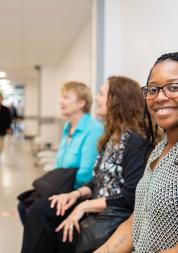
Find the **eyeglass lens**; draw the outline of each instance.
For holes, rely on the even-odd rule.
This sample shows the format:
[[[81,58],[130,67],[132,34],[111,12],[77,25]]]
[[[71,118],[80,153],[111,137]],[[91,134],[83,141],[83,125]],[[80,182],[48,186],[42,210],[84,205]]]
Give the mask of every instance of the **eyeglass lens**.
[[[146,99],[152,99],[156,97],[160,91],[161,89],[165,96],[167,96],[169,98],[173,98],[178,97],[178,83],[174,83],[170,84],[167,84],[161,87],[153,86],[147,86],[143,87],[143,94]]]

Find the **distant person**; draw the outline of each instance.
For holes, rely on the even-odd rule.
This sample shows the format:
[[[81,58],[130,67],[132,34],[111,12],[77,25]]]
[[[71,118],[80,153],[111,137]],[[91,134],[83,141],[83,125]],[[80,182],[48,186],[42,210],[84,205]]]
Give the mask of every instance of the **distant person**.
[[[68,119],[64,127],[61,139],[56,158],[55,167],[57,169],[63,168],[65,169],[76,168],[76,173],[75,180],[73,188],[77,189],[82,186],[86,183],[92,178],[93,166],[98,153],[97,150],[97,142],[103,132],[103,128],[102,124],[92,117],[90,113],[92,102],[92,97],[91,92],[88,86],[82,83],[73,81],[67,83],[62,87],[60,101],[60,107],[63,118]],[[25,220],[27,209],[23,202],[20,202],[18,207],[22,223],[25,224]]]
[[[23,104],[21,100],[18,100],[16,109],[17,111],[17,116],[16,125],[16,129],[17,133],[21,133],[23,129],[23,128],[22,124],[24,119],[24,108]]]
[[[17,111],[18,118],[23,119],[24,117],[24,109],[23,104],[21,100],[18,100],[17,109],[16,107]]]
[[[11,125],[13,132],[16,132],[17,128],[17,110],[15,106],[14,107],[14,103],[11,103],[9,109],[11,117]]]
[[[10,129],[11,123],[11,117],[10,112],[8,108],[2,104],[3,98],[3,96],[0,92],[0,155],[1,155],[3,148],[3,141],[4,137],[6,134],[11,132],[11,127]]]

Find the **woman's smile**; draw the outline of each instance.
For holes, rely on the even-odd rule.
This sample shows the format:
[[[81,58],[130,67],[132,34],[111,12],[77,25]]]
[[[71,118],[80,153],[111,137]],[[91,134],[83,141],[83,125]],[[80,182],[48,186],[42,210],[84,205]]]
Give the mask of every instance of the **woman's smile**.
[[[153,108],[153,109],[156,113],[157,116],[163,116],[161,115],[166,116],[171,116],[169,115],[175,112],[177,112],[178,108],[178,106],[156,106],[154,107]]]
[[[178,130],[178,97],[170,98],[161,90],[160,90],[155,98],[146,101],[147,103],[148,109],[151,115],[155,120],[160,128],[162,128],[165,130]],[[149,85],[154,83],[154,86],[158,87],[162,87],[164,83],[165,84],[172,82],[177,82],[178,80],[178,63],[174,61],[168,61],[168,60],[160,63],[155,66],[152,71],[149,81]]]

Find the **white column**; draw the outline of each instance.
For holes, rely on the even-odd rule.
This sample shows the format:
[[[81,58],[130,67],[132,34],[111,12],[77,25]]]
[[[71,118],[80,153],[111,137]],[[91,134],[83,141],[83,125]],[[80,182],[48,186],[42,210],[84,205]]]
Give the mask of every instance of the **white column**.
[[[122,48],[122,25],[121,27],[122,22],[122,18],[121,11],[122,11],[121,4],[122,1],[118,0],[104,0],[105,4],[104,13],[104,75],[104,80],[106,80],[109,76],[114,75],[119,75],[120,70],[122,67],[122,58],[123,53]]]
[[[105,0],[93,0],[92,5],[92,86],[93,94],[95,94],[97,89],[99,88],[104,81],[104,31],[104,14]]]

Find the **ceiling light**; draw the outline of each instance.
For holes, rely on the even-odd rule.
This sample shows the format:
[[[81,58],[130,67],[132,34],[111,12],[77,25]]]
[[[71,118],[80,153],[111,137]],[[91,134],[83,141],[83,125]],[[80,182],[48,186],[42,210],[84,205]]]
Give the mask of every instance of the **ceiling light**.
[[[0,79],[0,85],[9,85],[10,84],[10,80],[6,79]]]
[[[0,78],[5,78],[7,76],[6,72],[2,71],[0,71]]]
[[[12,94],[14,89],[12,85],[8,84],[1,84],[1,81],[0,84],[0,90],[1,90],[3,94],[8,95]]]

